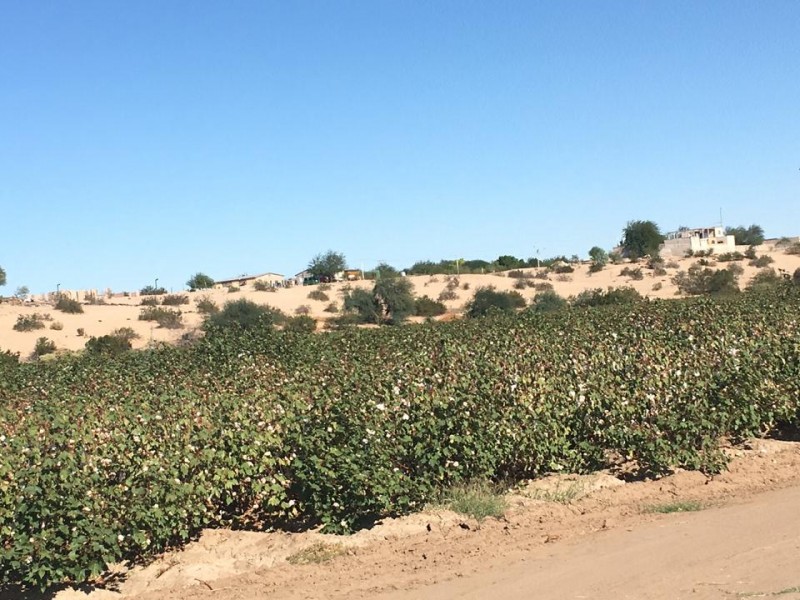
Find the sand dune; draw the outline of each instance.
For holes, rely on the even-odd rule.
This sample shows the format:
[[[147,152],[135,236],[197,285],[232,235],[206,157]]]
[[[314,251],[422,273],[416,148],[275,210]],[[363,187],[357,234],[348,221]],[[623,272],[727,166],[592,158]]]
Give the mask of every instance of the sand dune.
[[[99,305],[83,304],[84,314],[66,314],[54,309],[50,302],[17,304],[8,301],[0,304],[0,351],[10,350],[26,357],[31,354],[38,338],[44,336],[54,341],[59,350],[81,350],[90,336],[104,335],[122,327],[130,327],[141,337],[134,342],[134,347],[141,348],[152,342],[177,342],[182,336],[195,330],[202,324],[203,316],[197,311],[196,301],[207,297],[221,306],[227,301],[244,298],[260,304],[269,305],[291,315],[301,306],[307,306],[321,329],[323,321],[335,315],[324,310],[332,301],[340,306],[346,283],[334,283],[326,293],[330,299],[326,301],[308,299],[308,293],[318,286],[300,286],[279,289],[275,292],[258,292],[250,284],[231,294],[226,289],[185,292],[190,298],[190,304],[178,307],[182,312],[185,325],[182,329],[164,329],[151,322],[139,320],[141,297],[114,297]],[[678,268],[669,268],[666,275],[655,277],[643,262],[633,266],[641,266],[645,277],[638,282],[620,273],[629,264],[609,265],[601,272],[590,274],[588,264],[575,265],[575,272],[564,277],[549,273],[547,280],[558,294],[567,297],[587,289],[630,286],[649,298],[676,298],[677,289],[671,280],[675,274],[697,262],[696,258],[677,259]],[[476,289],[482,286],[493,286],[499,290],[512,290],[517,280],[508,277],[506,273],[460,275],[456,299],[445,302],[451,316],[460,314]],[[410,276],[415,295],[437,299],[447,284],[447,276]],[[758,256],[765,254],[775,259],[772,268],[790,273],[800,267],[800,255],[786,255],[783,249],[766,244],[757,249]],[[53,321],[46,322],[46,328],[28,332],[13,331],[13,327],[19,315],[29,315],[34,313],[49,314]],[[758,271],[745,260],[737,263],[745,269],[739,284],[743,288]],[[537,294],[536,289],[528,288],[519,291],[529,301]],[[353,287],[371,287],[372,281],[350,282]],[[50,329],[55,321],[64,326],[61,330]],[[718,263],[718,269],[732,263]],[[79,328],[83,330],[84,336],[77,335]],[[538,269],[524,269],[532,274]]]

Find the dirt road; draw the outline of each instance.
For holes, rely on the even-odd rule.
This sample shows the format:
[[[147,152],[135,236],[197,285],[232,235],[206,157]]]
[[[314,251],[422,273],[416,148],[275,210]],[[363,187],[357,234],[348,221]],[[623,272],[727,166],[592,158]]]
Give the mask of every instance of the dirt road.
[[[600,533],[578,542],[536,551],[525,561],[414,590],[378,595],[379,600],[446,599],[474,600],[491,599],[515,600],[546,599],[693,599],[752,598],[773,597],[788,600],[800,599],[800,486],[758,495],[744,504],[696,512],[667,515],[643,526]]]

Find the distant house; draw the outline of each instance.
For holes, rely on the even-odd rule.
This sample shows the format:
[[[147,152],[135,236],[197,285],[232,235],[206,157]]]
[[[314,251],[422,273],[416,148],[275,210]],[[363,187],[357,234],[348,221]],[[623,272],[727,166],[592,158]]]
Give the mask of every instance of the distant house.
[[[716,253],[732,252],[736,249],[734,236],[725,234],[722,226],[692,229],[683,228],[675,232],[668,233],[659,250],[662,256],[684,257],[690,249],[692,252],[705,251],[712,251]]]
[[[225,279],[215,281],[214,287],[219,289],[220,288],[235,286],[243,287],[249,284],[252,284],[258,281],[273,285],[277,285],[282,282],[284,279],[283,275],[269,272],[257,275],[243,275],[236,277]]]

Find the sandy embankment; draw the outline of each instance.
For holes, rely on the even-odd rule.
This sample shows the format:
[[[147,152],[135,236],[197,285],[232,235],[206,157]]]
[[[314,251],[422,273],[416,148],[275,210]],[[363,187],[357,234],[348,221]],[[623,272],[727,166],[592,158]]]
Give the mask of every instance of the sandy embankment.
[[[446,510],[434,510],[387,521],[349,537],[325,536],[315,532],[298,533],[209,530],[182,551],[168,553],[147,566],[128,571],[116,591],[94,590],[88,600],[242,600],[359,599],[410,600],[414,599],[567,598],[671,600],[681,598],[708,600],[766,597],[800,600],[800,520],[795,517],[800,494],[800,443],[756,439],[749,450],[736,449],[729,470],[713,477],[683,470],[660,480],[625,483],[606,472],[583,476],[558,475],[526,484],[507,496],[508,507],[503,519],[478,522]],[[288,564],[287,558],[319,543],[338,549],[331,560],[305,565]],[[674,506],[677,502],[701,508],[697,512],[654,513],[652,508]],[[84,591],[64,590],[54,600],[88,599]]]

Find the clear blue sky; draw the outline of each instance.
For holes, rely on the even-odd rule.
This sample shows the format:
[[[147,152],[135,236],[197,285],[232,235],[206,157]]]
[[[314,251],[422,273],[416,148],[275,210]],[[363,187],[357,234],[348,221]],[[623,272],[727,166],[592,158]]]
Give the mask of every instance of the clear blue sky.
[[[800,235],[800,2],[790,1],[434,1],[219,1],[0,0],[0,264],[9,274],[5,295],[24,283],[36,293],[61,288],[137,289],[154,281],[177,290],[197,270],[217,278],[268,271],[294,275],[316,252],[341,250],[355,268],[385,260],[400,268],[422,259],[519,257],[585,254],[591,246],[613,247],[628,219],[654,219],[664,230],[717,223],[721,207],[725,225],[762,224],[768,236]]]

